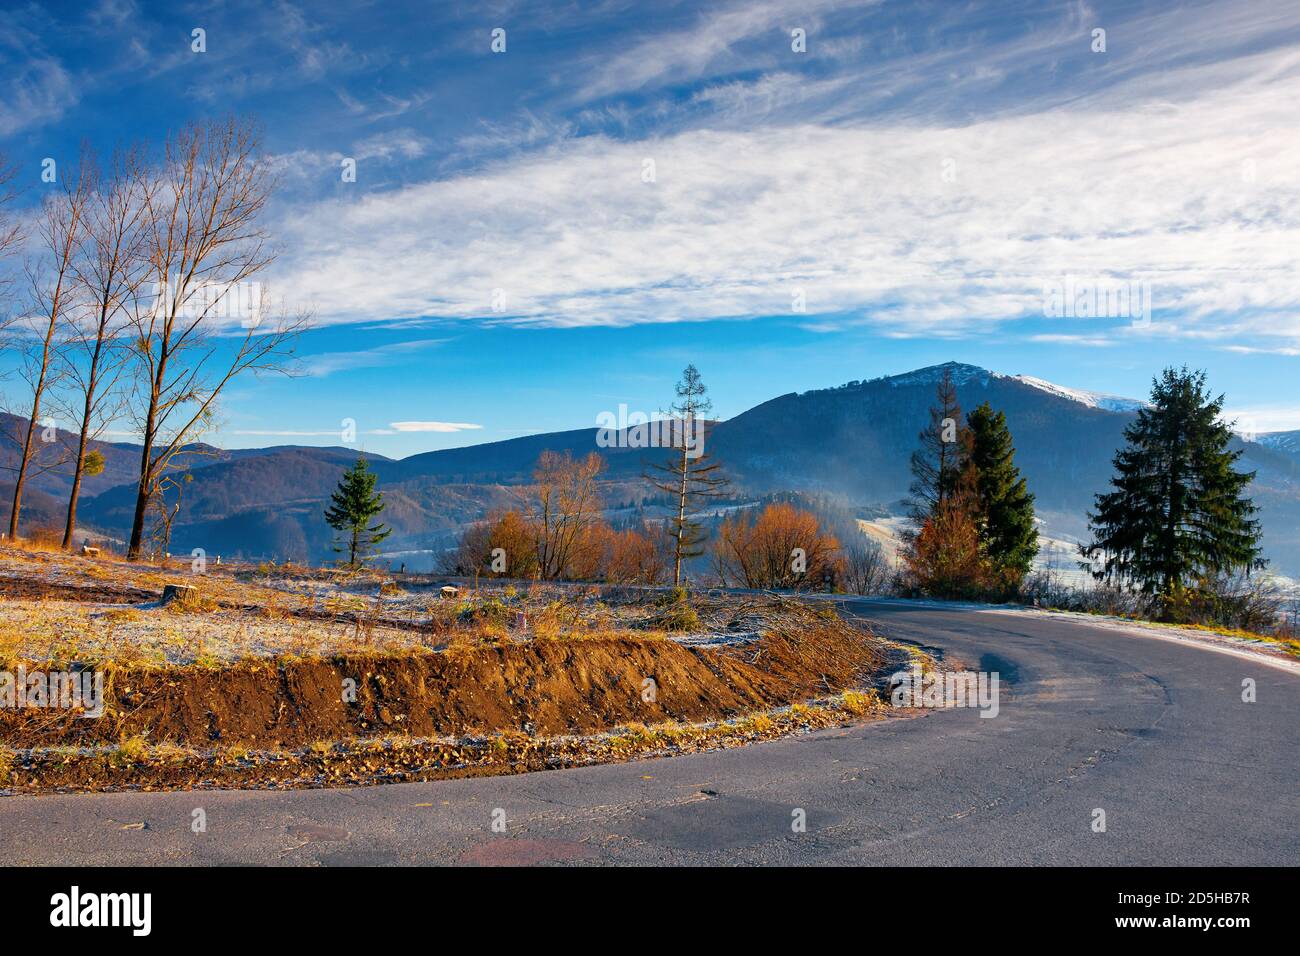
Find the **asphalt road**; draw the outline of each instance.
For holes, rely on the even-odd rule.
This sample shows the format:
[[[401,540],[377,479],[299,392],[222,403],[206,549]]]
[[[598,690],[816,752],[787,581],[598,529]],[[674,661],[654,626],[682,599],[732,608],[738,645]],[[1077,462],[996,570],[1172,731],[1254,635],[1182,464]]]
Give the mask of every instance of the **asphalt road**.
[[[0,858],[11,864],[381,864],[538,863],[680,864],[1295,865],[1300,862],[1300,675],[1252,660],[1061,620],[891,603],[854,602],[852,608],[897,638],[914,641],[979,670],[1000,672],[1002,694],[997,718],[981,718],[975,709],[936,711],[915,719],[891,719],[723,752],[517,776],[323,791],[124,794],[0,798]],[[1256,681],[1257,702],[1242,702],[1244,678]],[[193,833],[194,810],[206,815],[206,832]],[[1105,811],[1105,831],[1096,832],[1097,810]],[[795,832],[799,810],[807,826]],[[503,816],[505,833],[492,831]]]

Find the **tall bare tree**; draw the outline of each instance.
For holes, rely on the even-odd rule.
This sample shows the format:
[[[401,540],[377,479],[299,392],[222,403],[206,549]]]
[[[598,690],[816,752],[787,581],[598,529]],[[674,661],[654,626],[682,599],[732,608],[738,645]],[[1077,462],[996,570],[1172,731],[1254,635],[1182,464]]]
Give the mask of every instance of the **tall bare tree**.
[[[305,326],[305,317],[269,319],[261,315],[268,302],[252,279],[273,260],[260,221],[273,185],[253,124],[231,118],[184,128],[168,140],[157,186],[147,199],[150,271],[159,291],[151,307],[138,310],[132,320],[139,374],[136,389],[136,407],[143,448],[128,558],[139,558],[144,538],[146,514],[160,480],[197,431],[212,420],[218,398],[228,383],[246,371],[284,370],[293,337]],[[230,321],[232,310],[244,313],[240,323]]]
[[[61,368],[59,350],[76,307],[75,261],[82,235],[84,215],[93,180],[86,164],[87,156],[83,154],[81,163],[71,178],[63,181],[62,188],[43,202],[37,227],[39,241],[38,260],[27,269],[32,295],[30,314],[20,321],[24,328],[24,359],[21,373],[31,389],[29,411],[19,446],[8,530],[10,539],[17,539],[24,489],[32,472],[36,438],[47,393],[55,384]]]
[[[119,380],[130,356],[128,328],[148,271],[148,204],[154,180],[148,175],[140,149],[117,152],[107,176],[100,178],[93,157],[86,167],[95,171],[95,185],[86,208],[83,242],[74,266],[84,305],[84,313],[76,324],[65,352],[68,376],[74,385],[70,390],[71,417],[80,421],[78,444],[72,463],[72,482],[62,543],[64,550],[71,547],[76,528],[78,501],[84,476],[102,470],[102,456],[88,451],[89,443],[99,435],[120,404]]]
[[[17,168],[9,164],[4,156],[0,153],[0,333],[6,332],[14,320],[11,295],[15,282],[15,273],[10,267],[11,261],[24,240],[24,236],[20,219],[13,212],[13,204],[19,193],[15,186]],[[9,343],[6,336],[0,344],[7,347]]]
[[[9,164],[3,154],[0,154],[0,306],[3,306],[12,283],[12,278],[2,266],[21,244],[23,237],[20,221],[12,214],[13,203],[18,195],[14,185],[17,173],[17,168]],[[0,308],[0,328],[6,325],[11,316],[8,308]]]
[[[683,560],[703,554],[703,528],[697,517],[707,500],[725,495],[729,481],[720,473],[720,464],[703,451],[707,414],[713,408],[700,374],[693,364],[688,364],[675,390],[677,401],[671,407],[667,421],[673,440],[673,451],[667,463],[653,465],[645,477],[654,488],[673,497],[676,512],[670,517],[667,528],[673,551],[673,586],[681,586]]]

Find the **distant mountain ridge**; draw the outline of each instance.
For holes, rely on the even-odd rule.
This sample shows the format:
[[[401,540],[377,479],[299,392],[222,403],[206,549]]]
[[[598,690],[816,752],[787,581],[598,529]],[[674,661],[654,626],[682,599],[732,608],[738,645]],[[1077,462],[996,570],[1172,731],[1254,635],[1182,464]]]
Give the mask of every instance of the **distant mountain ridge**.
[[[946,371],[952,374],[965,412],[986,400],[1005,413],[1017,446],[1017,461],[1036,496],[1039,513],[1056,527],[1080,534],[1094,496],[1108,487],[1113,456],[1142,401],[1059,386],[1028,375],[1006,375],[955,362],[828,388],[781,395],[708,428],[705,443],[744,493],[755,496],[790,490],[831,495],[858,507],[897,511],[910,483],[908,460],[934,400],[935,385]],[[316,561],[330,558],[329,535],[320,514],[342,471],[358,455],[354,449],[281,446],[198,456],[172,545],[176,553],[195,547],[253,558],[274,556]],[[389,503],[385,518],[394,528],[392,550],[442,547],[467,523],[493,509],[520,504],[538,455],[546,449],[581,455],[593,451],[605,457],[608,498],[615,503],[632,502],[649,491],[640,477],[648,465],[663,458],[663,450],[597,447],[594,427],[423,453],[396,460],[368,454]],[[1300,438],[1300,432],[1260,436],[1260,442],[1240,442],[1244,466],[1258,471],[1252,491],[1263,510],[1266,550],[1280,569],[1295,575],[1300,564]],[[80,509],[85,527],[121,537],[129,523],[139,446],[113,444],[114,471]],[[51,494],[53,511],[61,507],[57,477],[33,485],[39,493]],[[42,504],[35,500],[23,523],[38,521]]]
[[[1264,433],[1256,436],[1255,441],[1261,445],[1288,454],[1300,457],[1300,430]]]

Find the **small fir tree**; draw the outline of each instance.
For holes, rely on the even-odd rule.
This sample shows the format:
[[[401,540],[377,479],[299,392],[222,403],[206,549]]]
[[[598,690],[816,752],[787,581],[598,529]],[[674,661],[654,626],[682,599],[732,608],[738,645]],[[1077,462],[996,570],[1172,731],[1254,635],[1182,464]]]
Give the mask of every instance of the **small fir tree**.
[[[339,553],[348,552],[348,566],[355,567],[360,559],[374,550],[376,546],[391,534],[391,529],[379,522],[372,522],[385,508],[382,493],[376,491],[377,475],[369,471],[365,457],[359,457],[355,465],[344,473],[325,513],[326,522],[341,535],[343,540],[335,545],[334,550]]]

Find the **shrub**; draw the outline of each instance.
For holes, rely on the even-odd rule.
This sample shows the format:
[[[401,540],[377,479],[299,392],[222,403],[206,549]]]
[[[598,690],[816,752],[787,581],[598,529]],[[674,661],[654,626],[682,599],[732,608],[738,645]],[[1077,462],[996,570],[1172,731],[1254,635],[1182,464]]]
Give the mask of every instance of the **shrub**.
[[[714,544],[714,559],[717,572],[723,583],[753,588],[816,588],[832,586],[842,573],[839,542],[834,536],[823,532],[818,519],[810,512],[783,502],[770,504],[755,518],[740,514],[723,520]],[[798,552],[802,553],[802,560],[795,560]]]
[[[675,587],[668,592],[657,602],[662,609],[654,619],[654,625],[663,630],[671,632],[687,632],[698,630],[701,626],[699,616],[688,600],[685,588]]]
[[[845,710],[857,716],[862,716],[877,709],[879,702],[878,697],[872,692],[851,691],[844,691],[841,698]]]
[[[902,554],[908,582],[911,587],[926,594],[946,598],[983,597],[994,589],[997,581],[990,564],[983,554],[976,525],[969,510],[960,502],[949,501],[940,504],[911,539]]]

